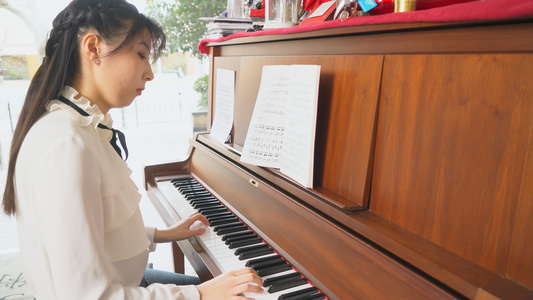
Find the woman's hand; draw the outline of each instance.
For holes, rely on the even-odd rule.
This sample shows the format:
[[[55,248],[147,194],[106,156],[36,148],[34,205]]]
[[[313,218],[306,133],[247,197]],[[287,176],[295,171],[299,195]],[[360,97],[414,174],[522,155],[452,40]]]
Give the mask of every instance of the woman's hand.
[[[209,225],[209,222],[206,217],[199,213],[195,213],[187,218],[182,220],[178,223],[171,227],[162,230],[156,229],[154,236],[154,242],[157,243],[169,242],[187,239],[195,235],[199,235],[205,233],[206,229],[205,227]],[[197,222],[206,226],[194,226],[191,230],[191,226],[196,222]]]
[[[249,268],[244,268],[234,271],[228,272],[216,277],[197,286],[198,292],[199,290],[201,300],[249,300],[254,298],[243,297],[238,295],[245,292],[262,293],[262,279],[258,276],[256,272]]]

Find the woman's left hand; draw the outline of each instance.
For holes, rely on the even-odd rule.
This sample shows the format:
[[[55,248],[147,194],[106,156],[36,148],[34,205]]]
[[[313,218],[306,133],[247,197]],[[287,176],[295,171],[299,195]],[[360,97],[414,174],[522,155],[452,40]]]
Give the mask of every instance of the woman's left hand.
[[[195,235],[203,234],[206,230],[206,227],[210,224],[206,217],[199,213],[194,213],[187,218],[182,220],[178,223],[173,226],[166,229],[156,229],[154,237],[154,242],[158,243],[175,241],[187,239]]]

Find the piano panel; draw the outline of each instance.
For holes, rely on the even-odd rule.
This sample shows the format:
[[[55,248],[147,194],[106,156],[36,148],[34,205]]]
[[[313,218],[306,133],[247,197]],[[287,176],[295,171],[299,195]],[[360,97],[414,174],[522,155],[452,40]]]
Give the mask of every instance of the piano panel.
[[[213,72],[220,68],[236,70],[236,94],[234,130],[233,139],[234,147],[243,147],[254,107],[260,83],[262,66],[277,64],[283,65],[298,64],[310,64],[321,65],[321,72],[319,92],[319,110],[317,121],[315,156],[315,191],[332,199],[332,203],[345,210],[360,210],[368,207],[373,147],[377,108],[383,56],[379,55],[359,56],[249,57],[240,58],[230,57],[215,58]],[[343,151],[350,148],[354,151]],[[213,88],[217,87],[215,82]]]
[[[528,146],[529,150],[525,159],[524,172],[518,200],[518,205],[516,211],[516,217],[514,221],[511,245],[510,250],[508,267],[506,273],[508,276],[523,285],[533,289],[533,278],[532,274],[533,266],[533,255],[531,255],[531,249],[533,249],[533,234],[532,230],[533,210],[533,139],[530,135]],[[530,119],[533,121],[533,115]]]
[[[502,276],[506,276],[513,231],[531,230],[531,222],[514,223],[521,186],[530,184],[522,178],[532,129],[533,103],[533,87],[527,66],[533,65],[533,55],[527,54],[507,55],[488,54],[484,55],[435,55],[385,56],[383,83],[370,210],[375,213]],[[524,245],[518,245],[517,251],[525,251]]]

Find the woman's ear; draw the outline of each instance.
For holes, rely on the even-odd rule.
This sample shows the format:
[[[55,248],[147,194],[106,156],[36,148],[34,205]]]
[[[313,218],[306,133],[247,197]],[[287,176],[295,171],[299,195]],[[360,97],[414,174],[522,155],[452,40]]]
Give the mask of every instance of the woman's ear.
[[[101,45],[100,38],[94,33],[88,32],[83,38],[81,42],[81,48],[82,59],[86,59],[91,62],[98,64],[100,63],[100,53],[99,49]]]

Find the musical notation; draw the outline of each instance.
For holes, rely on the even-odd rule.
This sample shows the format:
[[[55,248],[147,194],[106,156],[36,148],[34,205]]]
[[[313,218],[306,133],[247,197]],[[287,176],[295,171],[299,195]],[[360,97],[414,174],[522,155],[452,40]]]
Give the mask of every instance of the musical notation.
[[[210,134],[222,143],[225,143],[229,136],[233,127],[235,94],[235,71],[222,69],[217,69],[217,74],[216,97],[215,103],[216,103],[214,119]]]
[[[281,172],[307,187],[312,187],[317,102],[318,98],[318,87],[320,72],[320,66],[314,65],[278,65],[263,67],[262,77],[257,99],[240,160],[243,162],[265,167],[279,168]]]

